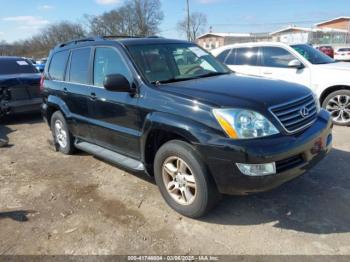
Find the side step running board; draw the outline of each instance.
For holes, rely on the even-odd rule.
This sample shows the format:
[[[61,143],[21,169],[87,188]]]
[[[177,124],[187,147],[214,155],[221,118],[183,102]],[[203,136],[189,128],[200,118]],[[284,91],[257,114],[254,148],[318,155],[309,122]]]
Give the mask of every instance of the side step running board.
[[[145,170],[144,166],[141,162],[128,157],[122,155],[104,148],[87,142],[79,141],[75,141],[75,147],[79,149],[88,153],[106,160],[117,165],[119,165],[135,171],[143,171]]]

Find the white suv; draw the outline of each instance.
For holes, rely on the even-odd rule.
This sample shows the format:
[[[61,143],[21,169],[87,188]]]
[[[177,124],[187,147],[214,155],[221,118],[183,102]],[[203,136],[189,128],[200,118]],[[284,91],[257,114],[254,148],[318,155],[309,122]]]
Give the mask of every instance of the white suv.
[[[256,43],[238,44],[221,47],[212,51],[213,55],[217,57],[222,62],[226,64],[229,68],[237,73],[256,76],[259,76],[288,81],[304,85],[310,88],[319,97],[321,105],[331,113],[334,123],[340,125],[350,125],[350,63],[342,62],[336,62],[332,59],[309,45],[303,44],[289,46],[285,44],[277,42],[269,42],[265,43],[260,42]]]

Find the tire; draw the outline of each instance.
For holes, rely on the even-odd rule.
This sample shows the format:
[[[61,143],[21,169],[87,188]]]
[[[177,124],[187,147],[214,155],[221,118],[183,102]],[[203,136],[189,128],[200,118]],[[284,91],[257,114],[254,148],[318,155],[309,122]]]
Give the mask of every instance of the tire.
[[[75,151],[74,142],[74,138],[71,134],[68,129],[67,123],[64,116],[63,115],[60,111],[57,111],[52,115],[51,120],[51,129],[54,141],[55,144],[57,149],[62,153],[68,155],[73,154]],[[57,128],[59,124],[60,128]]]
[[[193,218],[198,218],[204,215],[217,204],[221,197],[213,180],[207,169],[205,164],[197,152],[191,145],[185,142],[177,140],[173,140],[166,143],[160,148],[156,154],[154,162],[154,173],[156,182],[163,197],[169,206],[182,215]],[[186,174],[185,182],[182,174]],[[165,170],[164,166],[170,167]],[[174,192],[170,194],[169,189]],[[181,174],[176,175],[180,170]],[[164,171],[166,170],[171,170],[171,172]],[[169,174],[173,172],[173,176]],[[175,177],[175,183],[173,177]],[[168,185],[169,191],[166,185]],[[176,165],[177,167],[175,172]]]
[[[345,126],[349,126],[350,124],[350,90],[339,90],[328,95],[325,99],[322,104],[322,107],[331,113],[334,125]],[[341,108],[341,110],[333,110],[337,108]]]

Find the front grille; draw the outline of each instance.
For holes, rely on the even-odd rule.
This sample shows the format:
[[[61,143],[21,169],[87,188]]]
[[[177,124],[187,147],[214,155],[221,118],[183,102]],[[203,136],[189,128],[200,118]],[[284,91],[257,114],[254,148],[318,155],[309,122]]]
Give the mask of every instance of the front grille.
[[[303,157],[301,156],[303,155],[298,155],[291,157],[287,159],[281,160],[276,162],[276,167],[277,173],[279,173],[296,167],[299,166],[305,162]]]
[[[313,95],[309,95],[300,99],[280,105],[275,106],[270,108],[270,110],[277,119],[288,133],[294,133],[299,131],[311,125],[315,120],[317,116],[317,107]]]

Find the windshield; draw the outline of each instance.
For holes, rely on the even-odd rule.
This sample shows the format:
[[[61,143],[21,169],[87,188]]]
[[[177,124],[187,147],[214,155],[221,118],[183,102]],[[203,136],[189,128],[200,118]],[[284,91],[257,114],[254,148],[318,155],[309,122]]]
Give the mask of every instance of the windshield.
[[[167,83],[211,76],[225,74],[229,74],[230,72],[227,68],[208,53],[197,46],[192,44],[184,44],[164,44],[131,46],[128,48],[134,61],[147,80],[152,83]]]
[[[23,59],[0,59],[0,75],[17,74],[35,73],[39,73],[38,72],[34,66],[27,60]]]
[[[299,53],[312,64],[325,64],[334,63],[335,61],[328,56],[309,45],[292,45],[292,48],[296,50]]]

